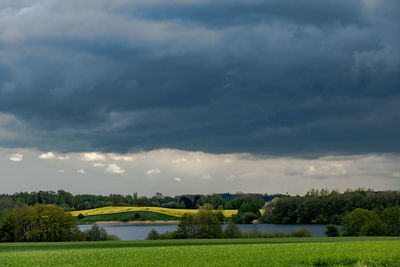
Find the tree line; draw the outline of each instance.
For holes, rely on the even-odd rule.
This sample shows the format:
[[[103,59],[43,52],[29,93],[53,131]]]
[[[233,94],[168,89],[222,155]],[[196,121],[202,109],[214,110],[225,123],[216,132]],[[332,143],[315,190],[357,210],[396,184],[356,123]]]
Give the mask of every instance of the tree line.
[[[400,206],[400,191],[394,191],[375,192],[371,190],[358,189],[354,191],[348,190],[344,193],[340,193],[336,191],[320,190],[312,189],[304,196],[286,196],[274,199],[264,205],[264,215],[259,219],[265,223],[288,224],[308,224],[312,223],[321,224],[342,224],[345,215],[358,208],[369,210],[381,211],[386,208],[391,207]]]
[[[74,195],[63,190],[56,191],[22,192],[11,194],[6,194],[0,195],[0,211],[9,208],[18,207],[25,204],[31,206],[38,204],[54,204],[61,207],[65,210],[69,211],[90,209],[108,206],[151,206],[171,208],[178,208],[195,209],[208,203],[212,205],[215,209],[219,208],[226,209],[239,209],[242,204],[246,202],[251,202],[259,209],[267,202],[280,195],[256,194],[248,194],[240,193],[232,194],[228,193],[203,195],[185,195],[170,197],[157,192],[153,197],[139,196],[136,192],[130,195],[112,194],[107,196],[87,194],[80,194]]]

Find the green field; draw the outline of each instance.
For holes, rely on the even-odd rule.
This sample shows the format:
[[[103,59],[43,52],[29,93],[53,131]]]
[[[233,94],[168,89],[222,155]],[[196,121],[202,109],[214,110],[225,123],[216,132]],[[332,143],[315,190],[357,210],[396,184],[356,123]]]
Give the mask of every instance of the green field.
[[[156,220],[175,221],[181,219],[178,217],[172,216],[160,213],[147,211],[138,211],[134,212],[124,212],[120,213],[102,214],[86,216],[80,220],[76,217],[77,223],[80,224],[92,224],[99,221],[120,221],[125,219],[129,221],[152,221]],[[136,213],[138,215],[135,217]]]
[[[96,242],[44,243],[16,243],[0,244],[0,266],[400,266],[400,238],[364,237],[342,238],[287,238],[265,239],[225,239],[203,240],[169,240],[147,241],[118,241]]]

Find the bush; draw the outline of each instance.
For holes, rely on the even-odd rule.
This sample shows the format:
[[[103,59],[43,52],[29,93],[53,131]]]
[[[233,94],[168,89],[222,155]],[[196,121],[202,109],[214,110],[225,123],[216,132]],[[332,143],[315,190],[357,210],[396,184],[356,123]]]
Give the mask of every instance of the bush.
[[[290,236],[295,237],[312,237],[312,233],[308,230],[305,228],[300,228],[293,230],[290,234]]]
[[[147,240],[156,240],[160,239],[160,234],[154,229],[152,229],[149,233],[146,239]]]
[[[122,222],[126,222],[130,221],[130,216],[125,216],[121,218],[120,221]]]
[[[216,216],[221,223],[223,223],[225,219],[225,217],[222,211],[219,211],[215,213]]]
[[[100,228],[98,225],[94,225],[90,230],[86,230],[83,234],[83,239],[86,241],[100,241],[115,240],[119,240],[119,238],[114,235],[110,234],[108,234],[104,228]]]
[[[238,214],[247,213],[252,213],[256,215],[256,218],[260,217],[260,211],[257,207],[257,206],[253,204],[248,202],[244,202],[240,207],[238,210]]]
[[[232,216],[232,221],[237,224],[248,224],[252,223],[256,218],[257,220],[257,215],[253,213],[249,212],[244,212],[246,213],[236,214]]]
[[[160,235],[160,239],[178,239],[182,237],[178,236],[176,231],[171,232],[167,231],[161,234]]]
[[[229,238],[240,238],[241,236],[241,232],[238,226],[231,221],[230,220],[224,232],[224,237]]]
[[[81,212],[78,216],[78,219],[81,220],[85,217]]]
[[[328,224],[327,226],[326,224],[326,228],[325,235],[329,237],[335,237],[340,236],[340,232],[338,227],[337,226],[332,224]]]
[[[385,231],[383,223],[376,212],[365,209],[357,208],[351,212],[346,215],[343,220],[344,230],[344,235],[351,236],[369,236],[384,235]]]

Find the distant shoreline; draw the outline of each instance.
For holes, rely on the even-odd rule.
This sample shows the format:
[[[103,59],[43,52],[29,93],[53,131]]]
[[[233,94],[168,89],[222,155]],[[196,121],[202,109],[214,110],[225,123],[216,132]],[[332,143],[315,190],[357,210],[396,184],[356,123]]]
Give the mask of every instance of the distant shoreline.
[[[152,221],[146,220],[148,221],[129,221],[125,222],[117,221],[98,221],[93,224],[95,224],[99,225],[108,224],[112,224],[131,225],[139,225],[143,224],[148,225],[176,225],[180,222],[179,221],[173,220],[156,220]]]

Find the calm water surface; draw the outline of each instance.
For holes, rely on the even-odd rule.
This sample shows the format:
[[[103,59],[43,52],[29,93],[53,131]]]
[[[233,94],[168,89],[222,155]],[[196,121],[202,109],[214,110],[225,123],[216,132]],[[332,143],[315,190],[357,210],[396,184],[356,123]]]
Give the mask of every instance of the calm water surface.
[[[163,233],[167,231],[172,231],[176,230],[177,226],[175,225],[122,225],[118,224],[112,225],[98,225],[105,229],[108,233],[113,234],[117,236],[122,240],[144,240],[147,236],[149,232],[153,229],[160,233]],[[325,225],[319,224],[315,224],[311,225],[307,224],[303,225],[302,224],[292,225],[268,224],[250,224],[244,225],[238,225],[241,231],[250,231],[256,228],[261,232],[274,232],[281,231],[290,232],[295,229],[304,227],[310,231],[316,237],[320,237],[325,236],[324,233],[326,229]],[[82,230],[90,229],[93,225],[81,225],[78,227]],[[225,229],[226,225],[223,226]]]

